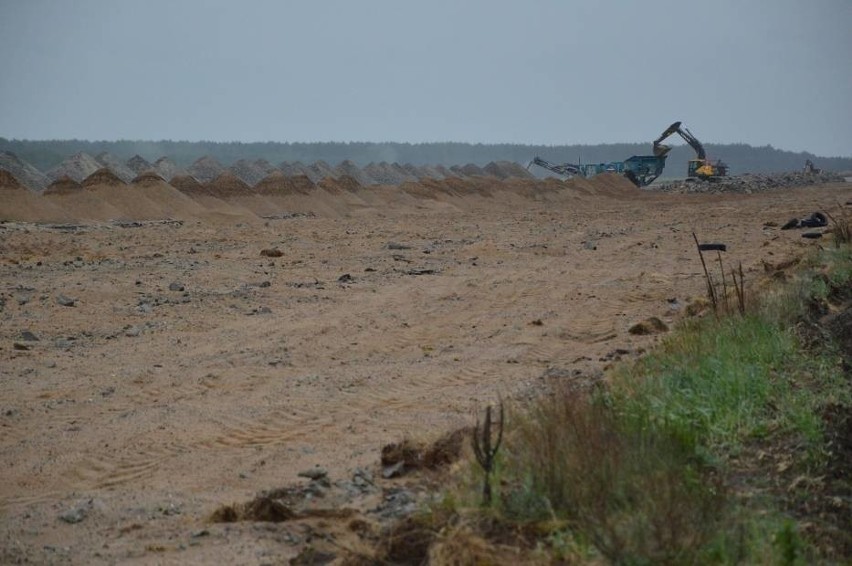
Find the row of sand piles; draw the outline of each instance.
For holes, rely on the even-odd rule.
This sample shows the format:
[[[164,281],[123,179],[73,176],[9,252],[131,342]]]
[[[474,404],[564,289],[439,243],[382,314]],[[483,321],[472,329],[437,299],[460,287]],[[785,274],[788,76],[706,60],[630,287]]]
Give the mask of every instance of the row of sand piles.
[[[59,222],[163,220],[167,219],[260,222],[263,217],[289,216],[293,214],[311,214],[323,216],[343,216],[371,209],[378,210],[400,207],[447,209],[480,206],[487,202],[502,206],[515,207],[530,199],[557,203],[586,198],[622,198],[642,193],[618,175],[602,175],[590,180],[578,179],[567,181],[509,178],[502,180],[486,176],[433,178],[403,183],[399,186],[379,185],[363,186],[352,176],[326,177],[316,184],[306,175],[287,176],[281,171],[273,171],[252,188],[230,172],[224,172],[208,183],[201,183],[190,175],[177,175],[169,184],[153,171],[142,172],[127,184],[107,168],[102,168],[79,182],[67,175],[57,179],[40,193],[29,190],[7,171],[0,170],[0,189],[4,195],[0,202],[0,221]]]
[[[124,163],[106,151],[94,157],[82,152],[71,155],[45,174],[8,151],[0,156],[0,168],[12,173],[20,183],[34,191],[44,190],[51,182],[68,177],[79,183],[101,168],[107,168],[125,183],[129,183],[137,176],[143,173],[154,173],[169,182],[176,176],[190,175],[203,184],[212,182],[225,172],[229,172],[252,188],[272,172],[281,171],[287,177],[306,176],[315,184],[327,178],[338,180],[344,177],[353,178],[360,186],[383,185],[395,185],[427,179],[444,179],[453,177],[490,176],[500,179],[515,178],[532,178],[531,174],[518,164],[504,161],[492,162],[483,167],[472,164],[452,166],[448,168],[444,166],[403,164],[382,162],[373,162],[361,168],[351,160],[346,160],[334,167],[324,161],[320,160],[308,165],[300,162],[283,162],[275,166],[263,159],[252,161],[242,158],[228,168],[208,155],[197,160],[185,171],[165,156],[152,163],[136,154]]]

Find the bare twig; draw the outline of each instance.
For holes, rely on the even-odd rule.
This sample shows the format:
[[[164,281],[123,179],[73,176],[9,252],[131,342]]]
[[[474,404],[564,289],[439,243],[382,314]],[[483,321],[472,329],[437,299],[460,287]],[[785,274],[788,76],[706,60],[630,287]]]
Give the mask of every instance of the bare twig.
[[[499,406],[500,417],[497,426],[497,440],[492,445],[492,427],[491,406],[487,406],[484,425],[480,433],[480,424],[478,419],[473,433],[472,444],[477,461],[483,469],[485,473],[483,488],[483,505],[490,505],[492,500],[491,477],[494,467],[495,459],[502,440],[504,425],[504,407],[501,399]]]
[[[708,296],[712,303],[714,312],[717,312],[718,306],[716,292],[706,265],[702,251],[699,242],[695,233],[693,232],[692,234],[696,244],[706,279],[707,285]]]

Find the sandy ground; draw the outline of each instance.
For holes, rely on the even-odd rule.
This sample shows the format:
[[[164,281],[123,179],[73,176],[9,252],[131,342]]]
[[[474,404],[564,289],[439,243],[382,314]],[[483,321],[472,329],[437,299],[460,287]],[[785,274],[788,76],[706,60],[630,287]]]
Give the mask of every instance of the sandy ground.
[[[317,215],[263,220],[251,214],[264,206],[257,201],[203,207],[185,203],[184,223],[144,222],[125,226],[91,221],[75,227],[9,222],[0,225],[0,467],[0,563],[278,563],[298,553],[297,525],[256,523],[208,524],[207,518],[220,504],[246,500],[258,491],[301,481],[297,473],[320,464],[333,479],[349,477],[357,467],[375,469],[381,445],[409,436],[431,436],[473,423],[475,409],[502,396],[522,394],[541,382],[545,374],[592,378],[615,358],[635,356],[661,338],[628,334],[628,327],[652,315],[674,325],[690,300],[703,294],[704,280],[692,237],[728,244],[727,265],[742,262],[748,283],[758,284],[766,269],[825,241],[803,239],[800,232],[765,225],[836,207],[852,198],[852,183],[752,195],[649,195],[615,182],[534,193],[506,188],[483,193],[428,198],[393,187],[327,197],[313,203],[305,195],[294,207]],[[82,215],[56,200],[48,207],[57,219]],[[168,208],[150,197],[145,217],[153,221]],[[60,516],[84,508],[81,521],[69,523]],[[261,249],[280,249],[282,257],[262,257]],[[109,199],[107,214],[121,207]],[[34,204],[20,208],[32,217]],[[58,304],[63,295],[73,306]]]

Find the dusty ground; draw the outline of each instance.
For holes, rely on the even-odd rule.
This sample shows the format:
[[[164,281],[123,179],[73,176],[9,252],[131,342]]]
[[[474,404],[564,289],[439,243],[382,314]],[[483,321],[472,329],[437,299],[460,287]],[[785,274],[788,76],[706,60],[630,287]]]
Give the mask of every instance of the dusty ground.
[[[0,562],[277,563],[296,555],[305,539],[298,524],[209,524],[207,518],[221,504],[250,499],[256,492],[302,481],[296,474],[321,464],[333,480],[349,479],[357,468],[375,470],[381,445],[409,436],[428,436],[473,423],[473,410],[501,395],[522,394],[550,374],[592,378],[616,357],[637,355],[660,337],[629,335],[628,327],[653,315],[673,325],[692,298],[702,295],[704,281],[691,233],[730,246],[724,260],[732,265],[741,261],[750,284],[765,276],[764,262],[774,266],[820,242],[771,226],[852,200],[852,183],[752,195],[669,195],[644,193],[614,181],[604,188],[564,189],[534,199],[506,188],[489,194],[424,198],[378,188],[347,208],[318,205],[316,216],[263,220],[235,208],[206,218],[199,212],[183,223],[144,223],[127,227],[92,222],[77,227],[0,223],[0,467]],[[282,257],[262,257],[261,249],[280,249]]]

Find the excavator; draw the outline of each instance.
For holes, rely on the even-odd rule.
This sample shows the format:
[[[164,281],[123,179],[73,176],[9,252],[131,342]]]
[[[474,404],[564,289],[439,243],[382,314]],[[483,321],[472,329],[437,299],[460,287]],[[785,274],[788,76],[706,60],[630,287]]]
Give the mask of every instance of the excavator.
[[[701,143],[686,127],[682,127],[682,123],[678,121],[670,125],[653,143],[654,156],[665,157],[672,148],[661,143],[667,138],[676,133],[696,151],[696,158],[688,161],[687,177],[708,180],[714,180],[727,176],[728,166],[718,159],[714,164],[707,159],[705,149]]]

